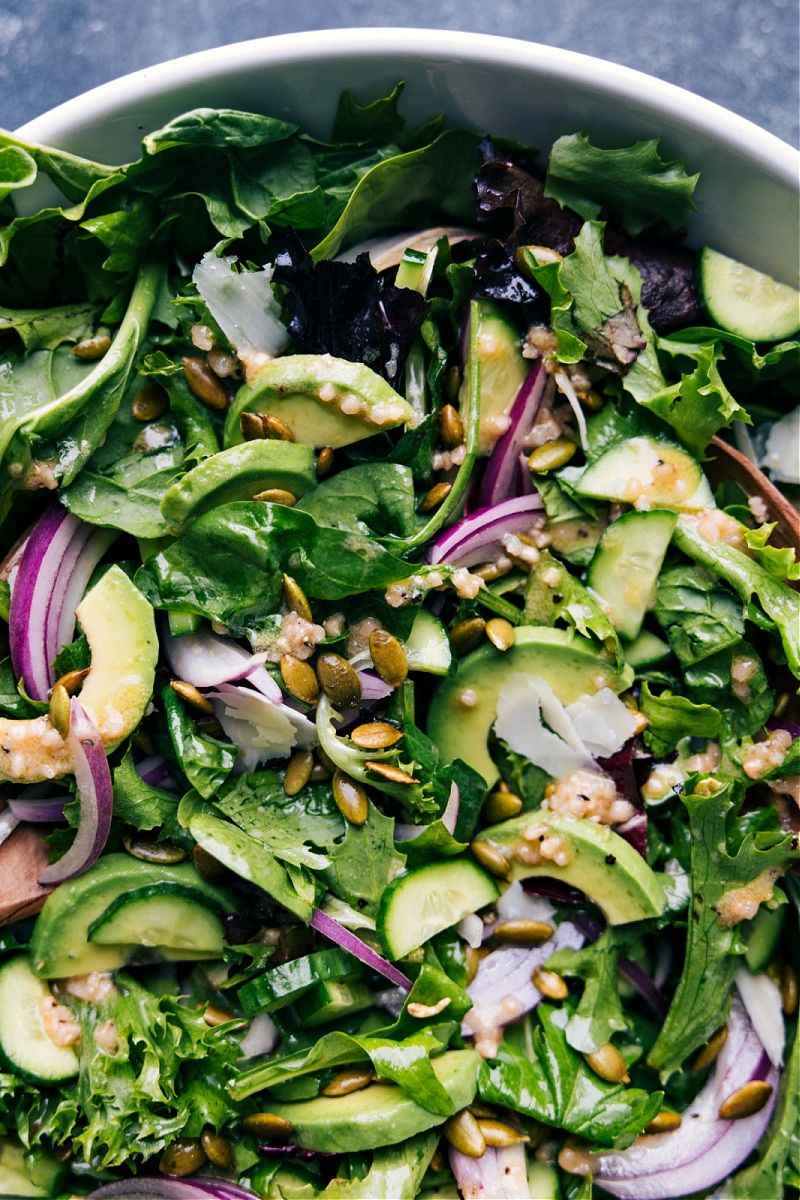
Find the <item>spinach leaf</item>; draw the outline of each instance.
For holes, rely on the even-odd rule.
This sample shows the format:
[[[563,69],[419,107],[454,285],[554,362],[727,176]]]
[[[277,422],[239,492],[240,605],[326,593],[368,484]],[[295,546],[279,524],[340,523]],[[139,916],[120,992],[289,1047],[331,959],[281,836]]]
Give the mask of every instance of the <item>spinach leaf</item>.
[[[329,864],[323,875],[326,885],[336,896],[372,916],[376,915],[381,896],[390,882],[405,869],[405,856],[394,847],[394,819],[385,816],[370,801],[368,819],[362,826],[346,824],[343,839],[329,848]]]
[[[574,1013],[568,1001],[560,1010],[545,1004],[538,1005],[537,1017],[528,1017],[508,1028],[496,1056],[482,1065],[479,1077],[479,1093],[483,1100],[505,1106],[545,1123],[591,1139],[601,1144],[623,1148],[630,1144],[659,1110],[663,1095],[601,1080],[587,1065],[582,1056],[568,1044],[565,1029]]]
[[[0,711],[12,719],[27,719],[38,715],[40,710],[22,695],[19,689],[11,658],[9,657],[0,661]]]
[[[735,817],[741,798],[736,784],[710,776],[688,780],[681,797],[691,825],[691,897],[685,957],[681,978],[661,1030],[648,1055],[648,1063],[660,1071],[663,1080],[679,1069],[687,1057],[704,1044],[726,1020],[730,999],[730,988],[741,948],[736,923],[720,918],[726,904],[735,903],[736,892],[761,877],[775,880],[800,854],[792,845],[792,835],[760,835],[750,830],[741,838]]]
[[[354,466],[324,481],[300,498],[295,508],[311,515],[319,525],[351,530],[367,535],[408,537],[415,529],[415,503],[413,477],[409,468],[393,462],[372,462]]]
[[[145,831],[163,827],[168,837],[178,830],[177,816],[178,796],[173,792],[168,792],[147,784],[139,775],[134,764],[130,748],[128,748],[122,760],[113,770],[113,810],[115,818],[137,829]]]
[[[604,149],[592,145],[584,132],[559,137],[550,151],[545,193],[590,221],[602,211],[617,218],[629,234],[636,235],[649,225],[664,221],[673,229],[679,229],[695,206],[691,199],[700,174],[688,175],[680,159],[669,162],[660,158],[658,139],[643,140],[629,147]]]
[[[330,852],[345,831],[345,823],[335,805],[328,785],[310,785],[292,797],[285,793],[280,776],[274,771],[265,770],[231,779],[220,788],[216,801],[217,809],[253,838],[264,843],[276,858],[314,870],[323,870],[331,864]],[[311,847],[321,847],[329,853],[321,853]]]
[[[181,768],[189,782],[203,797],[213,796],[222,782],[226,779],[236,762],[237,750],[233,745],[201,734],[186,710],[185,706],[171,687],[167,686],[161,690],[161,700],[164,708],[173,749]]]
[[[729,647],[736,647],[745,635],[745,625],[741,600],[712,573],[700,566],[683,566],[663,571],[658,580],[654,614],[665,633],[672,650],[684,669]]]
[[[14,329],[22,341],[26,353],[29,354],[36,350],[54,350],[65,342],[77,342],[93,333],[99,313],[99,307],[92,303],[76,303],[70,305],[32,310],[15,310],[0,308],[0,333]]]
[[[617,633],[592,592],[565,568],[563,564],[547,550],[543,550],[530,572],[525,587],[525,599],[522,624],[574,628],[586,638],[596,638],[607,653],[613,656],[618,666],[622,665],[622,651]]]
[[[630,1024],[623,1012],[617,981],[617,970],[620,947],[625,938],[621,938],[614,928],[609,928],[593,943],[579,950],[561,949],[547,960],[547,968],[569,976],[580,978],[584,983],[583,993],[565,1028],[566,1039],[570,1046],[582,1053],[589,1053],[610,1042],[614,1034],[628,1028]]]
[[[723,719],[719,709],[709,704],[696,704],[684,696],[672,693],[666,689],[657,696],[653,693],[647,681],[642,683],[640,709],[648,719],[648,725],[643,734],[645,743],[656,756],[660,757],[675,749],[682,739],[688,736],[710,739],[718,737],[722,729]]]
[[[714,704],[723,715],[727,727],[736,737],[751,736],[761,729],[773,711],[775,698],[760,658],[752,646],[744,640],[736,647],[728,647],[686,669],[684,677],[689,696],[697,704]],[[746,663],[752,673],[746,683],[736,682],[733,677],[736,663]]]

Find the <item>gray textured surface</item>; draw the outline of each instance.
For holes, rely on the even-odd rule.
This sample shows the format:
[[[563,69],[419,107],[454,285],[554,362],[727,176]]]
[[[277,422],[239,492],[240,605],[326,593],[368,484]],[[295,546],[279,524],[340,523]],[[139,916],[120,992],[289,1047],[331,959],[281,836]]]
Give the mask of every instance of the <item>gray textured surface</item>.
[[[512,36],[591,54],[643,70],[720,103],[795,145],[798,137],[798,5],[794,0],[596,0],[386,0],[379,5],[370,0],[125,0],[0,0],[0,125],[11,129],[81,92],[117,76],[185,53],[255,37],[298,30],[356,26],[414,26],[463,30]]]

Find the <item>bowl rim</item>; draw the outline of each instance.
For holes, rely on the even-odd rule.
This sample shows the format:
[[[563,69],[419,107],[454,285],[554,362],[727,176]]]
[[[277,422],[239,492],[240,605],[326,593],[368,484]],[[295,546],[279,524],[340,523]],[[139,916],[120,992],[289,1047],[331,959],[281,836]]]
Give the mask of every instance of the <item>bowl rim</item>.
[[[585,84],[587,77],[600,85],[602,91],[667,115],[675,124],[699,132],[759,164],[794,191],[800,186],[800,151],[758,125],[720,105],[682,87],[627,66],[579,52],[515,38],[435,28],[374,26],[300,31],[235,42],[195,52],[125,74],[82,93],[23,124],[15,134],[28,140],[56,143],[90,121],[95,122],[128,106],[132,97],[146,93],[149,98],[240,70],[268,64],[281,65],[314,59],[333,60],[346,54],[354,59],[402,55],[510,66]]]

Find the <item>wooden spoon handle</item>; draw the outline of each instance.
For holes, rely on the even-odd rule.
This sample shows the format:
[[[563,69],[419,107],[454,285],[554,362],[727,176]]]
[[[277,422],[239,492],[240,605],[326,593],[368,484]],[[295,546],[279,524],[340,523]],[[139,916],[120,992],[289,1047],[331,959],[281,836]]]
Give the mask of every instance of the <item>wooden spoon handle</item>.
[[[20,825],[0,847],[0,926],[10,923],[35,914],[40,910],[52,889],[40,887],[37,877],[49,862],[49,854],[39,831],[29,825]]]
[[[715,459],[705,465],[706,472],[715,486],[728,478],[739,485],[748,497],[758,497],[765,502],[769,522],[778,522],[771,539],[772,546],[792,548],[800,554],[800,513],[770,480],[743,454],[717,437],[713,437],[712,444]]]

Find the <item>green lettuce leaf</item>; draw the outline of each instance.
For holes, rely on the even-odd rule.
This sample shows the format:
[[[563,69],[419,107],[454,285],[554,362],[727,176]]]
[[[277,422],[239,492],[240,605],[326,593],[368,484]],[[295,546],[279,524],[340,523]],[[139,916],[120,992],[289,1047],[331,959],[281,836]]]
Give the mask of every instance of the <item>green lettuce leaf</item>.
[[[582,1053],[589,1053],[610,1042],[615,1034],[628,1028],[630,1023],[623,1012],[617,981],[617,969],[621,943],[627,940],[612,927],[606,930],[597,941],[579,950],[561,949],[547,960],[547,969],[583,980],[584,986],[580,999],[565,1028],[566,1039],[570,1046]]]
[[[133,761],[130,746],[121,761],[113,768],[113,810],[115,818],[140,830],[163,828],[168,835],[178,828],[177,819],[178,796],[173,792],[168,792],[148,784],[139,776]]]
[[[230,743],[201,734],[187,712],[186,707],[171,687],[166,685],[161,692],[161,701],[166,714],[167,724],[175,756],[190,785],[206,798],[213,796],[232,770],[237,758],[237,748]]]
[[[545,194],[555,199],[564,207],[570,207],[588,220],[593,220],[602,212],[617,218],[628,233],[635,236],[648,226],[657,222],[666,222],[672,229],[680,229],[690,212],[696,209],[692,197],[700,174],[688,175],[680,159],[669,162],[660,158],[658,139],[643,140],[625,148],[602,149],[591,144],[586,133],[577,133],[560,137],[554,144],[550,153]]]
[[[329,849],[329,864],[323,875],[326,885],[336,896],[372,916],[376,915],[381,896],[390,882],[405,868],[405,856],[396,849],[394,841],[394,819],[384,816],[375,805],[370,802],[368,820],[360,827],[347,822],[343,838]]]

